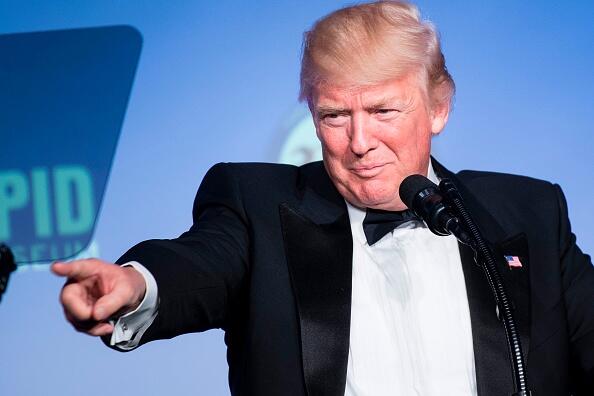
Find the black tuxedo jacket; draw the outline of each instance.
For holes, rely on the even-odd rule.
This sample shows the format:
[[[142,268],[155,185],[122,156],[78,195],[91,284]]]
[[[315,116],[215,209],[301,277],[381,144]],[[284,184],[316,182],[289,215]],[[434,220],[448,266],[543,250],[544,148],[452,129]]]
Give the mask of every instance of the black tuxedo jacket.
[[[230,388],[233,395],[316,396],[343,396],[345,387],[349,340],[351,297],[352,239],[345,201],[334,187],[320,161],[299,167],[267,164],[217,164],[206,174],[195,200],[192,228],[175,240],[151,240],[140,243],[127,252],[118,262],[138,261],[150,270],[158,284],[160,300],[158,316],[142,338],[141,343],[214,328],[224,328],[228,354]],[[535,396],[554,395],[594,395],[594,270],[589,257],[580,251],[570,230],[565,200],[558,186],[525,177],[469,171],[454,175],[434,161],[437,176],[451,178],[458,186],[471,213],[497,253],[521,257],[523,268],[510,270],[502,260],[500,269],[515,305],[515,314],[526,356],[530,386]],[[510,395],[513,387],[503,326],[497,319],[494,300],[481,269],[475,264],[468,248],[460,247],[470,310],[479,396]]]

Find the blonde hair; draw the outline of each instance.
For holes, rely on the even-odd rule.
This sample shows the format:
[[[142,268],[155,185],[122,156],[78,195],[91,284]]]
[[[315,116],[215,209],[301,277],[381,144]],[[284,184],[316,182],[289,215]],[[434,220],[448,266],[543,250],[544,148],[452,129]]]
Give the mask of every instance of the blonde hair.
[[[312,88],[319,84],[328,83],[334,85],[355,86],[373,85],[392,79],[405,77],[410,73],[418,72],[431,103],[451,102],[455,91],[455,84],[445,65],[445,59],[442,53],[439,38],[435,28],[431,22],[421,20],[419,10],[415,5],[402,1],[379,1],[344,8],[336,11],[317,21],[311,29],[304,34],[300,81],[300,100],[311,101]]]

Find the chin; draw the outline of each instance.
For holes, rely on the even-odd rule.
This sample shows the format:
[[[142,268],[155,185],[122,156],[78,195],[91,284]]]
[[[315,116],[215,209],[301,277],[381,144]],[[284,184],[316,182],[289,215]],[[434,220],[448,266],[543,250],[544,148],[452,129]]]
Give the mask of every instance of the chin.
[[[380,209],[385,206],[389,206],[394,200],[394,196],[383,193],[371,193],[367,192],[367,193],[356,195],[355,198],[356,202],[360,203],[364,207],[375,208]]]
[[[365,207],[384,210],[401,210],[406,209],[406,207],[399,198],[399,194],[397,190],[389,190],[378,188],[379,189],[366,188],[368,189],[362,188],[358,191],[358,194],[354,194],[357,201],[358,202]]]

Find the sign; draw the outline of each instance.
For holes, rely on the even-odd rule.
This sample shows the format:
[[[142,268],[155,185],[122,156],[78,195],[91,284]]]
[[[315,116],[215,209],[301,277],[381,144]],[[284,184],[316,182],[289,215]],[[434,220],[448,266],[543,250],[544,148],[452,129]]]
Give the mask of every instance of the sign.
[[[136,30],[128,26],[105,27],[0,35],[0,241],[5,243],[13,250],[18,266],[71,257],[82,251],[90,243],[121,129],[141,49],[141,36]]]

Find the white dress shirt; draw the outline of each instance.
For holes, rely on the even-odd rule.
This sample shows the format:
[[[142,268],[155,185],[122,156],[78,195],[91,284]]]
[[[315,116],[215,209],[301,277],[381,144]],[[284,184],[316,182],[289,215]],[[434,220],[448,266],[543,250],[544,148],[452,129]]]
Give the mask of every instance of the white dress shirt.
[[[476,396],[475,366],[469,309],[457,240],[452,236],[444,237],[436,236],[421,222],[413,221],[403,224],[370,247],[367,242],[361,225],[366,212],[347,203],[353,239],[353,259],[351,325],[347,377],[345,396],[430,395]],[[152,275],[138,263],[132,261],[132,266],[140,271],[147,283],[147,291],[144,300],[136,310],[118,319],[110,343],[125,351],[137,347],[143,333],[153,321],[157,313],[158,301],[157,285]],[[438,182],[431,165],[427,176],[434,182]]]
[[[452,236],[443,237],[433,234],[422,222],[413,221],[403,224],[371,246],[367,243],[362,225],[366,212],[347,203],[353,239],[353,270],[350,342],[345,396],[412,395],[440,395],[473,396],[477,394],[472,336],[469,309],[463,272],[456,238]],[[429,168],[429,178],[438,183],[432,168]]]

